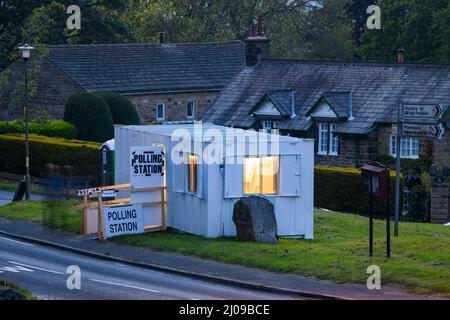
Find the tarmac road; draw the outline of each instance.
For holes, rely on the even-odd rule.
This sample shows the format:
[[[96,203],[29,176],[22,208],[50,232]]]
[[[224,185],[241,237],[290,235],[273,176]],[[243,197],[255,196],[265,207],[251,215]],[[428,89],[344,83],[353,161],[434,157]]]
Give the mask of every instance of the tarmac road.
[[[228,286],[166,273],[144,269],[80,255],[64,251],[15,240],[4,236],[0,236],[0,279],[9,281],[30,292],[39,299],[62,300],[219,300],[284,300],[297,298],[265,292]],[[71,274],[66,273],[68,266],[78,266],[81,271],[81,289],[68,290],[67,281]]]

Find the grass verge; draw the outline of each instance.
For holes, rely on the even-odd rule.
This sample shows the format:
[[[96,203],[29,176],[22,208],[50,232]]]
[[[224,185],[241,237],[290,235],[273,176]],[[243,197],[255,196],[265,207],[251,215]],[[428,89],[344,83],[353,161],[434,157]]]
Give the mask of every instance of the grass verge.
[[[385,221],[375,221],[375,254],[373,258],[368,257],[368,218],[340,213],[317,212],[315,216],[315,240],[311,241],[286,239],[282,239],[278,245],[251,243],[242,243],[230,238],[210,239],[184,234],[166,232],[114,238],[112,241],[128,245],[181,253],[224,262],[244,265],[281,273],[292,273],[340,283],[365,283],[369,275],[365,272],[370,265],[377,265],[381,267],[382,284],[392,284],[405,286],[409,291],[418,294],[429,294],[450,297],[450,228],[439,225],[408,223],[400,223],[400,237],[392,239],[392,260],[385,259]]]
[[[0,289],[12,289],[16,291],[22,295],[28,300],[37,300],[37,298],[27,291],[21,288],[20,288],[14,284],[7,282],[3,280],[0,280]]]
[[[375,257],[368,258],[368,218],[353,215],[318,211],[315,216],[315,240],[310,241],[302,240],[282,239],[279,244],[243,243],[231,238],[209,239],[191,235],[172,232],[163,232],[113,238],[113,242],[156,250],[176,252],[224,262],[244,265],[281,273],[293,273],[341,283],[365,283],[369,275],[365,272],[370,265],[377,265],[381,267],[383,285],[391,284],[402,285],[414,293],[438,295],[450,298],[450,228],[440,225],[409,223],[405,222],[400,224],[400,237],[392,237],[392,260],[385,259],[385,221],[375,221]],[[74,208],[76,201],[54,201],[54,207],[48,207],[48,203],[40,201],[33,201],[29,203],[21,202],[0,207],[0,217],[15,220],[24,220],[36,222],[55,228],[78,233],[81,221],[81,210]],[[54,213],[53,219],[49,219],[49,210]]]
[[[38,201],[32,201],[28,202],[24,201],[18,202],[11,204],[0,206],[0,217],[11,220],[17,220],[34,222],[39,223],[52,228],[79,234],[80,230],[82,218],[82,210],[75,207],[77,201],[73,200],[66,201],[58,200],[49,201],[43,200]]]
[[[18,185],[18,181],[13,181],[2,179],[0,179],[0,190],[9,191],[16,191]],[[32,183],[31,186],[31,193],[34,194],[39,194],[43,195],[51,193],[50,192],[40,185],[39,185]]]

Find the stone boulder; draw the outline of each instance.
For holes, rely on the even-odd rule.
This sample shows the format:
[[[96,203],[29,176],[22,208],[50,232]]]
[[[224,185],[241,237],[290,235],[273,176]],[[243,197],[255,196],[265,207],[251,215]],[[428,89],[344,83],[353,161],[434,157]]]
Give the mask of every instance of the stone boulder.
[[[233,215],[233,221],[237,230],[237,237],[239,241],[245,241],[271,243],[278,243],[277,229],[277,225],[274,211],[274,207],[270,201],[264,198],[256,196],[249,197],[240,199],[234,206]]]
[[[0,301],[3,300],[3,301],[8,300],[26,300],[26,297],[22,295],[16,291],[12,289],[0,289]]]

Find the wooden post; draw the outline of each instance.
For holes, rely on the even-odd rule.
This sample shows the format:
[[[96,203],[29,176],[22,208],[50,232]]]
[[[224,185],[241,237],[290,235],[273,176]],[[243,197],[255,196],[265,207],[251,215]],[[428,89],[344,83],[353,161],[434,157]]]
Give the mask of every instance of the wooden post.
[[[103,229],[103,206],[102,193],[101,190],[98,194],[98,238],[99,240],[103,240],[105,239]]]
[[[87,235],[88,231],[88,225],[87,227],[88,219],[88,209],[89,211],[88,204],[88,197],[89,196],[85,195],[83,197],[83,205],[84,203],[83,212],[83,217],[81,229],[81,234],[86,235]]]
[[[165,190],[162,186],[161,191],[161,204],[162,222],[162,227],[164,231],[167,227],[166,218],[166,211],[165,204],[166,206],[165,195]]]

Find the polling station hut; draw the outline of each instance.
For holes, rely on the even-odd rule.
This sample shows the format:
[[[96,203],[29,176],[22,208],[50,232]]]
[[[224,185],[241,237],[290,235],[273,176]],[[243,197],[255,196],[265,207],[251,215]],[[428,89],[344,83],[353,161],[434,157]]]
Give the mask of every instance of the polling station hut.
[[[178,124],[163,125],[125,126],[115,126],[115,179],[118,184],[131,183],[132,187],[136,175],[152,175],[152,165],[147,165],[144,156],[138,160],[136,150],[145,155],[145,148],[149,148],[148,154],[153,153],[152,148],[161,148],[165,156],[164,167],[164,185],[167,195],[166,219],[168,227],[185,232],[212,238],[223,236],[236,236],[236,228],[232,220],[234,204],[241,198],[256,195],[267,198],[274,206],[278,232],[278,236],[313,239],[314,141],[249,130],[236,129],[209,124]],[[159,217],[156,213],[154,217],[146,217],[147,224],[157,225]]]

